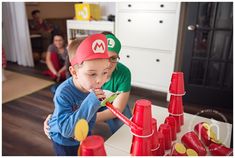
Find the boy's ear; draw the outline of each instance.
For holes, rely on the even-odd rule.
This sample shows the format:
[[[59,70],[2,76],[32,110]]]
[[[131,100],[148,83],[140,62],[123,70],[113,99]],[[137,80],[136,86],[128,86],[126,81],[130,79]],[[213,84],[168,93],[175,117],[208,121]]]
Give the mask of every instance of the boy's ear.
[[[69,66],[69,70],[71,75],[76,78],[77,78],[77,74],[75,68],[73,66]]]

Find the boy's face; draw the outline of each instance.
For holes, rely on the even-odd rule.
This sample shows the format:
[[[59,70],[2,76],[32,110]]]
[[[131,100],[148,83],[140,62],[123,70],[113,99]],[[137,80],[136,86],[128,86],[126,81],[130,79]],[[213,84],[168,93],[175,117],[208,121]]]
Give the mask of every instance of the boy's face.
[[[101,88],[104,83],[106,82],[110,66],[110,63],[108,59],[96,59],[94,60],[89,60],[82,62],[84,63],[77,68],[76,69],[76,74],[75,74],[71,72],[72,76],[73,74],[73,79],[75,76],[76,81],[80,86],[83,90],[88,91],[91,89],[94,89]]]
[[[114,52],[108,51],[108,53],[110,60],[110,71],[108,72],[108,76],[109,78],[112,74],[112,73],[115,69],[117,64],[118,54]]]

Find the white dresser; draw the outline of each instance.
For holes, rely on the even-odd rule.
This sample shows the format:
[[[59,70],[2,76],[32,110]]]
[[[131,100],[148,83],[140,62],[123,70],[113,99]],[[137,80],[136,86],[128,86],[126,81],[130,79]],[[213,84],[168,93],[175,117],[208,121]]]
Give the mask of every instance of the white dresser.
[[[116,5],[116,12],[115,33],[122,43],[122,47],[120,55],[121,60],[119,61],[127,66],[131,70],[132,76],[132,85],[153,90],[164,92],[168,92],[169,85],[170,83],[171,75],[174,70],[175,57],[176,51],[176,46],[178,30],[179,17],[180,9],[180,3],[174,2],[128,2],[118,2]]]

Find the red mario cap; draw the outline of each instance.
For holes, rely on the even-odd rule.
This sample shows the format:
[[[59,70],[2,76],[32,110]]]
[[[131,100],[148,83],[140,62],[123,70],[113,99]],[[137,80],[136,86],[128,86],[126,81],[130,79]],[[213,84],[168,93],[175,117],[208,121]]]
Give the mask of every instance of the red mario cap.
[[[75,57],[70,62],[72,66],[77,65],[75,64],[80,64],[84,61],[94,59],[107,59],[109,58],[107,48],[107,40],[105,35],[101,34],[95,34],[89,36],[83,41],[82,42],[79,46],[76,51]]]

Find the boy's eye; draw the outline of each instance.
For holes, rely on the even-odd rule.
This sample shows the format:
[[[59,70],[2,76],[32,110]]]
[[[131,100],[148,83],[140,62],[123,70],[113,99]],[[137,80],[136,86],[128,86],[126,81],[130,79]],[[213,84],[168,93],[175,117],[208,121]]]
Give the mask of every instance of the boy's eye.
[[[109,72],[105,72],[103,73],[104,75],[108,73]]]
[[[96,74],[94,73],[90,74],[87,75],[91,76],[96,76]]]
[[[118,62],[120,58],[117,56],[113,56],[109,58],[110,62],[114,63]]]

